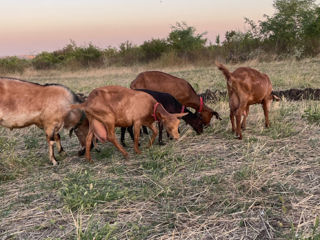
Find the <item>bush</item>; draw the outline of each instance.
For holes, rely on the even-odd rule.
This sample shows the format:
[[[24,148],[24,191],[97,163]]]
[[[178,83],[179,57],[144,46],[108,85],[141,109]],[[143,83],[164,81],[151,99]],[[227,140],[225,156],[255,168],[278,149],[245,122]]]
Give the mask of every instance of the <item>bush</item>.
[[[56,68],[58,64],[62,62],[63,61],[53,54],[55,53],[43,52],[42,53],[37,55],[32,61],[32,66],[37,70],[46,70]]]
[[[90,43],[88,47],[76,47],[74,52],[74,56],[76,61],[79,62],[80,66],[85,67],[98,67],[102,66],[103,62],[103,57],[102,59],[103,54],[101,50],[91,44]]]
[[[161,39],[153,39],[150,41],[146,41],[141,45],[141,49],[143,54],[143,59],[145,62],[155,60],[160,58],[163,54],[169,50],[169,46],[167,42],[165,40]]]
[[[119,61],[118,59],[118,64],[122,65],[127,66],[133,65],[139,63],[143,58],[143,54],[140,47],[133,45],[131,42],[127,41],[121,44],[120,43],[120,48],[118,53]]]
[[[75,43],[71,41],[71,43],[61,50],[55,51],[51,53],[43,52],[35,57],[32,62],[33,67],[38,70],[55,69],[63,67],[68,69],[81,68],[95,67],[99,67],[103,65],[103,51],[102,51],[90,43],[88,47],[77,47]]]
[[[4,74],[11,73],[23,73],[23,72],[26,68],[30,66],[29,62],[27,60],[18,58],[16,57],[8,57],[0,59],[0,73]]]
[[[193,27],[188,26],[186,23],[182,22],[183,23],[176,23],[176,26],[172,26],[172,30],[169,35],[167,39],[168,43],[171,48],[172,49],[177,52],[179,56],[188,58],[187,57],[190,52],[204,48],[207,41],[207,39],[202,37],[207,33],[197,34],[196,33],[196,29]]]

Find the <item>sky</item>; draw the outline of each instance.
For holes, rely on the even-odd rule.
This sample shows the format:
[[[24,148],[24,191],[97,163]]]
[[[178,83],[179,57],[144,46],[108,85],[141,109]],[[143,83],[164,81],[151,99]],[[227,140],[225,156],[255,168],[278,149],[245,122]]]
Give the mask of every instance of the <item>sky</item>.
[[[152,0],[1,0],[0,11],[0,56],[27,55],[33,55],[45,51],[52,51],[60,49],[67,45],[72,39],[79,46],[85,46],[91,43],[99,48],[116,47],[127,40],[138,46],[147,40],[167,37],[171,30],[172,26],[179,22],[185,22],[189,26],[195,27],[198,33],[208,32],[205,36],[208,40],[214,43],[217,35],[222,39],[226,31],[231,30],[243,31],[247,29],[244,19],[246,17],[255,21],[264,19],[264,14],[270,15],[274,14],[273,0]]]

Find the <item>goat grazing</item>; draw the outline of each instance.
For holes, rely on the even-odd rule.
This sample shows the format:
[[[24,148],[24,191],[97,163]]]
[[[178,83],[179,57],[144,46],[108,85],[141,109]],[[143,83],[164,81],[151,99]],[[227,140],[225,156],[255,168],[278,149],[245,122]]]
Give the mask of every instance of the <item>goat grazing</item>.
[[[190,84],[190,83],[185,80],[160,71],[147,71],[139,74],[136,79],[131,82],[130,87],[132,89],[147,89],[155,91],[164,92],[171,94],[174,97],[182,104],[187,107],[193,108],[201,114],[202,120],[205,125],[209,125],[211,120],[212,116],[215,115],[217,119],[220,119],[219,114],[204,104],[202,97],[199,97],[195,91]]]
[[[53,165],[57,164],[54,154],[53,144],[56,143],[59,153],[64,152],[61,144],[59,132],[63,127],[67,129],[73,129],[79,140],[81,145],[85,147],[85,137],[88,131],[88,122],[83,112],[79,110],[71,110],[71,104],[80,103],[81,101],[78,96],[65,86],[54,84],[47,84],[43,85],[12,78],[0,77],[0,125],[11,129],[16,128],[23,128],[34,124],[45,131],[47,140],[49,147],[49,158]]]
[[[182,119],[194,129],[197,133],[197,134],[201,134],[203,131],[203,124],[200,117],[198,113],[193,113],[187,109],[186,109],[184,105],[180,104],[173,96],[167,93],[158,92],[145,89],[134,89],[136,90],[145,92],[149,94],[160,103],[161,103],[168,113],[187,113],[187,115],[183,116]],[[163,144],[162,137],[163,124],[160,122],[158,123],[159,133],[159,144],[161,145]],[[122,128],[121,131],[121,142],[124,147],[125,145],[124,140],[125,132],[126,128]],[[128,130],[132,139],[133,139],[133,134],[132,127],[129,127]]]
[[[93,137],[95,137],[101,142],[109,141],[113,143],[123,155],[126,159],[129,155],[122,146],[117,142],[115,135],[115,127],[125,127],[134,126],[134,149],[137,154],[141,153],[138,146],[141,126],[147,126],[152,130],[153,134],[150,141],[149,146],[151,146],[155,139],[157,134],[157,129],[151,124],[158,119],[163,121],[165,129],[177,140],[179,137],[178,128],[180,121],[177,117],[183,117],[187,113],[171,114],[166,111],[161,104],[148,94],[144,92],[134,90],[119,86],[107,86],[94,89],[89,95],[86,101],[81,104],[76,104],[72,106],[72,109],[80,109],[84,110],[89,121],[89,132],[86,139],[86,157],[89,162],[93,162],[90,155],[90,147]]]

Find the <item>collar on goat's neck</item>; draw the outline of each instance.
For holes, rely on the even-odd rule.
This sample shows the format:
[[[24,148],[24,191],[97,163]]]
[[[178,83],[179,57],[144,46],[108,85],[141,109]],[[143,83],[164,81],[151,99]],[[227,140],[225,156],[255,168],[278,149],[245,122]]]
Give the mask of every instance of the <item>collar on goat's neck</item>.
[[[160,103],[158,102],[154,104],[154,110],[152,116],[153,116],[155,121],[159,121],[158,120],[156,116],[156,110],[158,106]]]
[[[198,112],[201,113],[203,109],[203,104],[204,106],[203,101],[203,99],[200,95],[200,106]]]
[[[182,105],[181,112],[182,113],[184,113],[185,109],[185,105]]]

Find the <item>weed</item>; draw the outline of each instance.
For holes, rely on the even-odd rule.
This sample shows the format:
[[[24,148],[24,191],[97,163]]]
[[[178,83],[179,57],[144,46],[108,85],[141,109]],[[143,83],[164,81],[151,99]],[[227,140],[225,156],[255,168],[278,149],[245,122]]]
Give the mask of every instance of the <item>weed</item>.
[[[106,202],[115,200],[123,198],[127,193],[127,189],[121,190],[121,184],[105,179],[95,180],[90,172],[86,170],[82,171],[69,174],[64,179],[62,184],[63,186],[59,191],[62,200],[67,208],[73,211],[81,210],[86,211],[90,210],[96,207],[97,204],[102,204]]]
[[[95,154],[96,159],[101,160],[110,159],[113,155],[115,151],[115,148],[112,146],[105,146],[99,150],[101,151]]]
[[[302,118],[306,119],[310,124],[314,124],[314,123],[318,125],[320,124],[320,106],[319,108],[318,104],[310,104],[304,111],[304,115],[303,113]]]
[[[90,239],[102,240],[117,239],[113,236],[112,236],[117,227],[116,225],[111,225],[108,223],[103,224],[94,220],[92,215],[89,219],[87,226],[87,227],[83,226],[83,212],[79,210],[75,219],[72,212],[71,213],[75,227],[76,233],[76,239],[79,240],[92,240]]]
[[[39,139],[33,136],[27,135],[25,135],[24,138],[25,148],[28,149],[34,149],[38,148],[39,144]]]

